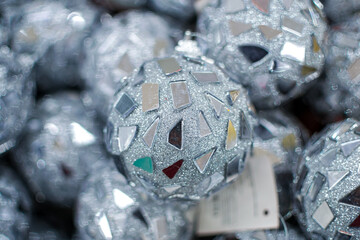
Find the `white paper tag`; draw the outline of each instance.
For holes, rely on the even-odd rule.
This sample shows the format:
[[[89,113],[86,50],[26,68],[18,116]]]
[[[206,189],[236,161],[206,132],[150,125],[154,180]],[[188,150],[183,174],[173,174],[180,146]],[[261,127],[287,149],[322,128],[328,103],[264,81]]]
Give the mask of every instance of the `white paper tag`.
[[[200,202],[199,207],[199,216],[197,226],[197,235],[212,235],[224,233],[233,233],[242,231],[279,228],[278,207],[278,199],[274,172],[272,165],[276,156],[266,151],[255,148],[252,156],[247,159],[247,164],[243,172],[235,182],[211,197]]]

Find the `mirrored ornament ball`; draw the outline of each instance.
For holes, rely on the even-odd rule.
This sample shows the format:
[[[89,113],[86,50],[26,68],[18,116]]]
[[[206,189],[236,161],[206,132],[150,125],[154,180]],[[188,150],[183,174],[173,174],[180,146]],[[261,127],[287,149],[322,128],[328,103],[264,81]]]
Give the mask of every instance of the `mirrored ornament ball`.
[[[31,202],[30,197],[25,187],[16,174],[7,166],[1,164],[0,167],[0,238],[5,240],[10,239],[27,239],[31,210]]]
[[[252,142],[252,129],[249,122],[253,115],[246,92],[240,85],[230,82],[227,76],[207,58],[198,55],[200,51],[193,40],[182,40],[177,47],[177,53],[168,57],[154,59],[145,63],[126,79],[127,85],[116,94],[111,108],[105,133],[105,141],[108,149],[112,154],[121,156],[117,160],[117,164],[124,168],[130,181],[143,186],[151,192],[161,198],[199,199],[217,190],[237,177],[239,173],[243,170],[245,157],[249,150]]]
[[[13,43],[13,48],[18,52],[30,54],[37,62],[35,66],[36,78],[38,88],[44,91],[56,90],[68,86],[72,87],[82,84],[79,75],[79,66],[84,54],[82,46],[85,37],[89,35],[97,17],[99,11],[87,1],[83,0],[77,1],[62,1],[42,0],[40,1],[31,1],[24,4],[20,7],[16,9],[15,18],[21,19],[14,24]]]
[[[332,28],[326,41],[327,51],[327,57],[326,74],[328,85],[337,87],[326,94],[330,97],[339,94],[340,91],[344,92],[339,99],[341,101],[334,103],[341,106],[347,115],[356,118],[360,118],[360,49],[359,45],[360,37],[360,15],[358,14],[346,22],[337,26]]]
[[[33,61],[27,57],[22,55],[16,55],[6,46],[0,46],[0,123],[0,153],[2,153],[13,147],[15,144],[18,136],[21,132],[25,124],[34,103],[34,87],[35,85],[33,80],[30,76],[30,69],[33,63]]]
[[[80,185],[84,179],[88,176],[89,172],[105,160],[106,153],[102,146],[102,138],[98,127],[93,116],[86,112],[78,94],[70,92],[61,92],[52,96],[47,96],[39,102],[35,110],[26,127],[24,136],[14,152],[14,159],[18,168],[25,178],[34,194],[38,202],[42,202],[47,201],[65,206],[71,206],[77,196]]]
[[[360,134],[359,129],[360,123],[352,119],[347,119],[345,121],[331,125],[311,141],[310,141],[305,150],[298,168],[295,188],[296,190],[296,206],[298,219],[308,234],[311,239],[330,239],[334,240],[345,239],[358,239],[360,235],[359,225],[360,226],[359,192],[360,180],[359,176]]]
[[[82,67],[82,76],[86,80],[87,90],[85,99],[85,103],[91,108],[95,108],[100,115],[105,119],[109,108],[109,105],[117,89],[125,83],[121,80],[145,61],[150,60],[155,57],[160,57],[171,53],[174,45],[171,39],[172,32],[181,31],[175,25],[171,26],[167,23],[165,19],[149,11],[127,11],[129,12],[119,14],[113,17],[107,14],[102,16],[101,21],[101,25],[92,33],[91,38],[87,39],[85,49],[86,57]]]
[[[327,27],[321,8],[317,1],[285,0],[264,1],[254,0],[215,0],[201,12],[197,25],[200,33],[199,42],[205,54],[215,59],[218,64],[230,75],[231,79],[242,84],[248,88],[251,100],[260,109],[276,107],[302,94],[321,73],[324,63],[324,55],[322,50],[325,31]]]
[[[173,17],[177,20],[185,22],[189,20],[193,17],[195,17],[195,9],[194,4],[195,0],[149,0],[149,7],[160,13]]]
[[[276,179],[280,215],[284,216],[291,213],[293,209],[293,196],[292,187],[294,166],[296,166],[298,157],[302,150],[302,143],[307,134],[303,127],[292,117],[280,110],[273,110],[269,111],[262,111],[258,113],[258,119],[254,124],[254,150],[257,155],[262,155],[272,161],[273,166]]]
[[[143,193],[143,190],[134,188],[128,184],[124,176],[118,173],[112,163],[111,166],[105,166],[96,170],[85,182],[80,193],[77,206],[76,223],[80,239],[102,239],[107,240],[116,239],[123,240],[128,239],[165,240],[190,239],[191,232],[183,211],[161,201],[152,199]]]
[[[329,19],[336,23],[339,23],[348,19],[357,12],[360,12],[360,2],[357,0],[324,0],[320,1],[324,3],[324,9],[326,14]]]

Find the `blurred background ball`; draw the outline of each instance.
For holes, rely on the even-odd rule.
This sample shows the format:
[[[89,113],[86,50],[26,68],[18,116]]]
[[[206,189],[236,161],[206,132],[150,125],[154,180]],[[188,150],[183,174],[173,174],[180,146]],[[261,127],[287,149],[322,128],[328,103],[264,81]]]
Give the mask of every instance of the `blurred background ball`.
[[[0,153],[4,152],[15,145],[17,137],[21,133],[32,107],[34,103],[34,87],[35,85],[33,80],[30,76],[30,68],[32,65],[33,61],[25,56],[20,55],[16,55],[6,46],[0,46]]]
[[[87,40],[86,47],[86,57],[82,66],[82,74],[86,82],[88,92],[86,95],[85,101],[90,107],[94,107],[101,116],[101,117],[106,118],[110,103],[117,89],[125,83],[121,80],[145,61],[149,60],[155,57],[160,57],[171,53],[174,44],[171,38],[172,33],[178,29],[175,25],[171,26],[162,18],[151,12],[141,11],[130,11],[128,12],[119,14],[114,17],[108,15],[104,15],[101,21],[101,25],[92,33],[91,38]]]
[[[28,123],[26,129],[24,136],[16,149],[14,158],[16,165],[27,181],[39,202],[47,201],[58,204],[67,206],[71,206],[77,196],[79,188],[81,183],[89,173],[91,169],[96,168],[105,158],[105,152],[102,146],[101,137],[98,127],[93,117],[86,112],[79,97],[76,93],[65,92],[51,96],[47,96],[39,102],[34,113]]]
[[[252,116],[246,92],[241,86],[230,82],[227,76],[217,67],[208,60],[199,56],[195,41],[180,41],[177,50],[182,52],[169,57],[155,59],[145,63],[126,79],[127,85],[116,94],[110,112],[106,129],[105,141],[108,149],[112,154],[121,156],[116,160],[120,168],[124,168],[130,180],[143,186],[161,198],[171,198],[198,199],[218,189],[237,177],[244,167],[244,159],[252,142],[252,130],[249,120]]]
[[[330,19],[335,22],[341,22],[348,19],[354,14],[358,12],[360,12],[360,2],[357,0],[322,0],[324,7],[325,12]]]
[[[114,169],[116,167],[111,165],[96,170],[87,180],[82,187],[77,206],[77,215],[76,222],[78,229],[80,239],[125,239],[166,239],[170,240],[185,239],[190,239],[191,231],[183,212],[173,206],[163,202],[154,200],[145,195],[137,192],[141,190],[131,187],[127,182],[124,176],[120,174]]]
[[[198,29],[201,34],[199,40],[201,46],[206,55],[215,59],[218,64],[222,65],[233,80],[242,84],[249,89],[250,97],[257,108],[273,108],[302,94],[308,87],[321,73],[324,63],[324,55],[322,50],[325,31],[327,27],[326,23],[322,18],[321,8],[311,1],[260,0],[227,0],[217,1],[213,0],[211,4],[203,10],[198,21]]]
[[[95,2],[104,6],[111,10],[116,11],[131,8],[136,8],[143,7],[147,2],[147,0],[94,0]]]
[[[359,223],[360,207],[358,199],[360,180],[358,173],[359,169],[360,143],[360,123],[352,119],[347,119],[345,121],[331,125],[319,135],[309,142],[303,154],[302,159],[297,170],[297,176],[295,188],[297,192],[296,197],[297,216],[305,231],[307,231],[311,239],[356,239],[360,237]]]
[[[187,21],[191,20],[191,18],[195,17],[195,8],[194,4],[195,0],[149,0],[149,7],[160,13],[168,15],[180,21],[186,22]]]
[[[25,187],[16,174],[7,166],[1,164],[0,167],[0,238],[5,240],[10,239],[27,239],[27,233],[28,235],[30,217],[31,209],[31,202],[30,197]]]

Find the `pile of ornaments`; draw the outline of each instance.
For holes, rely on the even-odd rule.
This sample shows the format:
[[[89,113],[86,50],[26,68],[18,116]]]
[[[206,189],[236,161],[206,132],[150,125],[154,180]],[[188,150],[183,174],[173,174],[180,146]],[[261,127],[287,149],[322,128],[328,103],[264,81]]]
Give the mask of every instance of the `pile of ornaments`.
[[[139,239],[143,240],[238,239],[270,240],[275,239],[318,239],[347,240],[360,238],[360,100],[360,5],[358,0],[118,0],[63,0],[1,0],[0,8],[0,239],[76,239]],[[200,231],[198,226],[210,225],[212,219],[204,219],[201,205],[224,194],[225,189],[243,184],[251,164],[258,174],[248,177],[262,179],[269,175],[277,213],[264,211],[264,215],[275,216],[275,225],[269,229],[269,222],[255,223],[250,227],[237,226],[230,231],[225,228],[215,233]],[[261,159],[270,166],[262,176],[264,168],[250,163]],[[246,208],[250,202],[233,202],[228,208]],[[314,135],[314,118],[323,120]],[[228,221],[225,211],[214,215]],[[246,221],[255,216],[237,216]],[[252,194],[267,198],[260,191]],[[250,186],[246,195],[257,186]]]

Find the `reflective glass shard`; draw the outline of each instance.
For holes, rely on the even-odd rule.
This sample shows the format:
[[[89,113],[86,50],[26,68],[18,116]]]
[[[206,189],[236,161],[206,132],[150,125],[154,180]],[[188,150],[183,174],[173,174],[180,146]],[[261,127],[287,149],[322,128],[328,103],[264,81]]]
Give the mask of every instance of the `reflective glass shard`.
[[[352,206],[359,207],[360,207],[360,186],[359,186],[353,190],[349,193],[339,200],[339,204],[340,203]]]
[[[224,105],[222,101],[221,101],[217,98],[211,94],[210,93],[206,93],[206,95],[209,101],[212,106],[217,118],[219,118],[221,115],[222,111],[224,107]]]
[[[337,231],[334,237],[334,240],[351,240],[353,236],[354,235],[352,235],[349,233],[341,231]]]
[[[266,39],[271,40],[275,38],[282,33],[282,31],[274,29],[266,25],[259,25],[258,27]]]
[[[204,115],[202,111],[200,111],[199,114],[199,136],[200,138],[210,135],[212,132]]]
[[[297,22],[297,21],[292,19],[288,17],[283,17],[282,22],[282,29],[300,37],[302,34],[302,33],[304,26],[302,23]]]
[[[133,164],[135,166],[147,172],[152,173],[153,173],[153,163],[151,157],[143,157],[145,158],[140,158],[136,160]]]
[[[297,61],[301,63],[303,63],[305,60],[305,53],[306,49],[304,45],[300,45],[296,43],[290,42],[285,42],[282,48],[281,52],[281,56],[285,57],[289,59]]]
[[[225,146],[226,150],[229,150],[235,147],[237,143],[237,134],[234,126],[231,120],[228,121],[228,126],[226,142]]]
[[[234,180],[238,177],[240,173],[242,168],[244,167],[242,163],[244,162],[243,159],[244,159],[246,155],[243,156],[237,155],[227,163],[226,170],[226,182],[230,182]]]
[[[270,0],[252,0],[252,2],[256,8],[260,10],[262,12],[268,14],[269,12],[269,4]]]
[[[265,49],[261,47],[252,45],[243,45],[238,47],[241,52],[249,62],[253,63],[257,62],[261,60],[268,55],[268,51]]]
[[[72,122],[70,125],[71,136],[71,140],[74,145],[81,146],[87,146],[92,144],[95,143],[96,139],[96,137],[91,133],[83,127],[83,126],[76,122]]]
[[[316,35],[312,35],[312,41],[313,51],[314,53],[318,53],[320,50],[320,46],[318,42],[316,37],[314,36]]]
[[[360,214],[358,217],[353,220],[353,222],[348,226],[353,228],[356,227],[356,228],[360,227]]]
[[[173,186],[168,186],[164,187],[164,190],[169,193],[173,193],[174,192],[178,189],[182,187],[178,185],[171,185]]]
[[[192,76],[200,83],[205,84],[215,83],[219,83],[219,81],[217,77],[216,73],[212,72],[191,72]]]
[[[156,239],[162,240],[160,239],[166,239],[168,235],[168,230],[167,232],[168,227],[166,219],[164,216],[160,216],[162,217],[158,217],[153,220],[155,222],[156,230]]]
[[[246,32],[251,29],[252,29],[252,25],[247,23],[245,23],[229,20],[228,22],[231,33],[233,36],[237,36],[241,34],[242,33]]]
[[[336,141],[339,137],[341,135],[350,130],[350,129],[354,124],[355,123],[350,121],[347,121],[343,122],[340,126],[336,128],[330,137],[331,140]]]
[[[283,4],[286,9],[290,9],[291,6],[294,0],[283,0]]]
[[[134,138],[137,130],[137,126],[129,126],[125,127],[119,127],[118,130],[118,139],[119,151],[122,152],[128,149]]]
[[[168,76],[181,71],[182,70],[179,64],[175,58],[171,57],[167,58],[165,58],[157,60],[158,63],[163,72],[166,76]]]
[[[156,41],[153,48],[153,53],[155,57],[164,56],[166,54],[166,50],[168,47],[168,41],[164,39],[156,39]]]
[[[244,9],[245,7],[243,0],[224,0],[223,3],[224,8],[226,13],[235,13],[240,11]]]
[[[122,209],[128,208],[128,207],[133,205],[135,201],[126,194],[118,189],[114,188],[116,189],[113,189],[113,196],[115,205],[119,208]]]
[[[291,69],[293,67],[290,64],[279,60],[273,60],[271,63],[269,70],[270,73],[279,73],[287,71]]]
[[[115,107],[116,110],[120,113],[123,118],[125,118],[131,114],[136,108],[137,107],[137,103],[126,93],[124,93],[120,98]]]
[[[330,166],[332,163],[336,158],[337,152],[337,148],[336,148],[329,150],[325,153],[321,159],[322,163],[323,161],[324,166]]]
[[[138,209],[133,212],[133,216],[142,222],[146,227],[147,229],[149,226],[149,225],[141,210],[139,209]]]
[[[302,65],[301,71],[301,75],[305,77],[310,75],[318,71],[317,70],[317,69],[313,67],[304,65],[303,67]]]
[[[140,66],[139,70],[136,74],[134,78],[134,81],[132,82],[132,86],[136,86],[139,85],[145,81],[145,77],[144,70],[145,72],[144,68],[144,64]]]
[[[348,70],[349,75],[351,80],[356,81],[356,82],[360,80],[360,59],[355,60],[349,67]]]
[[[162,170],[162,171],[169,179],[173,179],[181,167],[184,161],[184,160],[180,159],[182,160],[179,160],[170,166]]]
[[[232,105],[233,105],[240,95],[240,90],[231,90],[233,91],[229,91],[228,97],[229,101],[229,104]]]
[[[347,157],[351,155],[353,151],[359,147],[360,145],[360,139],[356,139],[358,140],[355,140],[344,143],[341,144],[341,149],[345,157]]]
[[[298,178],[296,184],[296,190],[299,191],[302,187],[305,180],[308,174],[309,170],[307,166],[305,165],[303,165]]]
[[[326,180],[325,176],[320,173],[321,172],[316,172],[315,176],[314,177],[313,181],[308,190],[307,195],[310,199],[311,201],[315,201],[316,198]]]
[[[178,149],[182,149],[182,137],[183,139],[182,132],[183,122],[181,119],[170,131],[168,137],[168,143],[172,145]]]
[[[158,116],[153,123],[150,126],[147,130],[143,137],[143,139],[146,145],[150,148],[152,147],[153,143],[154,140],[156,135],[157,129],[159,122],[160,118]]]
[[[172,93],[173,103],[175,109],[178,109],[186,107],[190,105],[191,104],[190,95],[185,81],[179,81],[175,82],[171,82],[170,85]]]
[[[270,139],[274,138],[274,136],[266,127],[261,124],[259,124],[254,127],[254,133],[263,140],[265,141]]]
[[[120,60],[119,63],[118,67],[122,70],[128,74],[129,74],[134,70],[134,66],[131,62],[129,57],[127,53],[125,53]]]
[[[320,205],[315,211],[312,217],[323,229],[326,229],[327,227],[331,222],[334,218],[334,216],[331,210],[326,201],[325,201],[320,204]]]
[[[287,94],[293,90],[296,85],[296,81],[294,81],[292,80],[279,78],[276,82],[276,86],[278,90],[281,94]]]
[[[151,83],[143,83],[142,86],[142,111],[145,112],[151,111],[159,108],[159,84]]]
[[[240,125],[239,138],[242,139],[251,139],[252,137],[252,135],[250,127],[245,115],[245,114],[241,109],[240,112]]]
[[[200,156],[195,160],[195,164],[199,171],[202,173],[205,171],[206,167],[210,161],[210,160],[214,153],[216,149],[214,148],[209,151],[205,153]]]
[[[328,171],[327,173],[327,177],[329,189],[330,191],[333,188],[343,179],[351,172],[348,171]]]
[[[281,144],[284,149],[288,151],[293,150],[295,149],[296,145],[296,136],[292,133],[288,135],[283,138]]]
[[[113,238],[112,235],[111,229],[109,224],[108,219],[105,213],[101,212],[97,214],[96,214],[98,218],[97,223],[100,229],[101,233],[106,240],[111,240]]]

